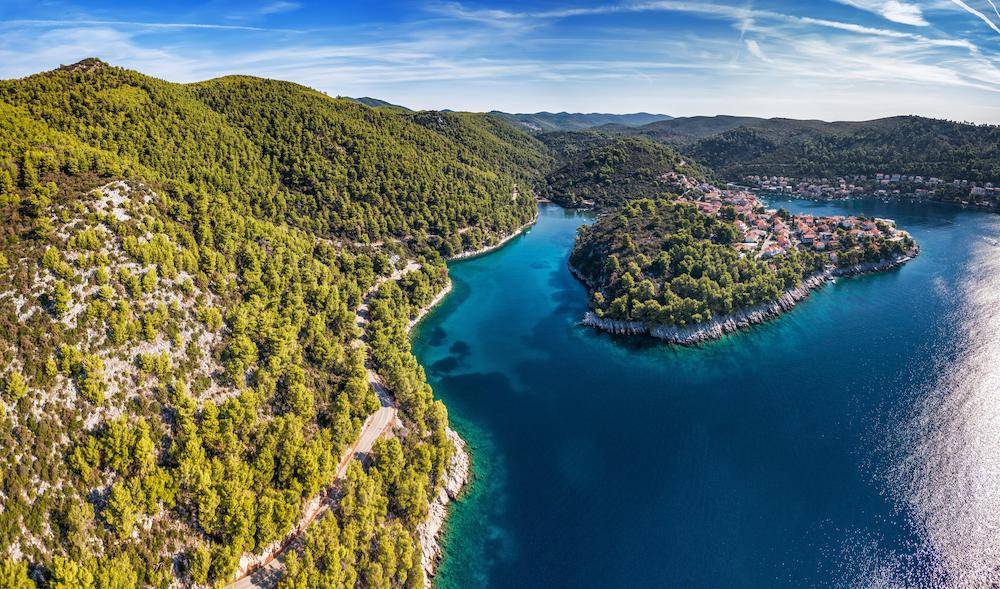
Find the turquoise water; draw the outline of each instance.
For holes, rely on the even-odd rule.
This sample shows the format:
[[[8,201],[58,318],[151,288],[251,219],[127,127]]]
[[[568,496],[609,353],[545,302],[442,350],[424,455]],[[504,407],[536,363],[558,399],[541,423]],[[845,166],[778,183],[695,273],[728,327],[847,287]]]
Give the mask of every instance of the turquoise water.
[[[897,219],[921,243],[923,254],[903,268],[828,285],[777,321],[697,348],[671,348],[644,339],[612,337],[577,325],[586,307],[586,294],[564,266],[577,228],[590,218],[552,206],[542,208],[538,225],[493,254],[452,265],[453,293],[416,329],[413,348],[456,427],[472,447],[476,479],[449,519],[438,587],[552,588],[681,587],[974,587],[999,581],[1000,531],[1000,246],[1000,216],[933,205],[895,205],[872,201],[823,204],[793,201],[774,204],[812,213],[863,212]]]

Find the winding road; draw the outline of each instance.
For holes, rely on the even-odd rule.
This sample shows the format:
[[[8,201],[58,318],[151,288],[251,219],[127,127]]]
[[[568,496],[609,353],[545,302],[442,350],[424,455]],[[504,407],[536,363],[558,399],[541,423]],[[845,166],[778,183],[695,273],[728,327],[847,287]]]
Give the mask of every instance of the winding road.
[[[364,462],[368,457],[376,441],[390,429],[397,418],[398,410],[380,375],[368,367],[367,372],[369,383],[378,396],[380,407],[366,419],[354,444],[344,452],[338,465],[335,480],[315,499],[308,503],[298,524],[275,553],[228,585],[228,589],[274,589],[282,574],[285,559],[290,552],[299,550],[303,544],[306,530],[315,520],[332,507],[333,490],[346,475],[350,462],[355,458]],[[407,274],[420,269],[419,263],[410,261],[406,266],[393,272],[390,276],[381,276],[366,293],[362,303],[356,311],[356,324],[363,334],[351,345],[363,346],[364,327],[367,323],[368,303],[383,284],[390,280],[398,280]]]

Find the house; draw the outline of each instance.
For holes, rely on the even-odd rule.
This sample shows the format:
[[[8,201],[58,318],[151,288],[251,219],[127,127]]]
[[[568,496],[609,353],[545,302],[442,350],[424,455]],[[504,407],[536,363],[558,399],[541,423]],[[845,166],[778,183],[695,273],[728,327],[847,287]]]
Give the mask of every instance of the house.
[[[769,258],[773,257],[777,255],[782,255],[786,253],[784,248],[776,245],[772,245],[767,248],[762,254],[762,258]]]

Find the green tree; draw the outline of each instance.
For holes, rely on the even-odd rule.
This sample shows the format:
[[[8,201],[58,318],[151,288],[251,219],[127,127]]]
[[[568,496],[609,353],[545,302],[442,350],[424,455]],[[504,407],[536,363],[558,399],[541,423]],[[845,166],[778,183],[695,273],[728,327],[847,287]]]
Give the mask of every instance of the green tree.
[[[3,388],[3,398],[10,403],[14,403],[25,395],[28,389],[27,384],[24,378],[20,373],[15,371],[10,373],[6,378]]]
[[[53,561],[52,568],[52,577],[50,581],[50,585],[52,589],[96,589],[94,573],[85,566],[73,561],[60,556],[56,556]]]
[[[195,583],[203,585],[208,583],[211,560],[210,550],[203,545],[199,545],[189,552],[187,559],[188,574]]]
[[[71,296],[69,290],[66,285],[62,280],[57,280],[54,284],[51,297],[54,313],[59,317],[64,316],[68,311],[72,302]]]
[[[105,522],[116,534],[120,538],[126,538],[131,535],[137,521],[138,514],[137,506],[132,494],[127,485],[120,481],[112,486],[106,507],[102,512],[102,516]]]
[[[0,587],[7,589],[36,589],[35,583],[28,575],[28,566],[26,562],[22,561],[13,561],[5,559],[0,560]]]

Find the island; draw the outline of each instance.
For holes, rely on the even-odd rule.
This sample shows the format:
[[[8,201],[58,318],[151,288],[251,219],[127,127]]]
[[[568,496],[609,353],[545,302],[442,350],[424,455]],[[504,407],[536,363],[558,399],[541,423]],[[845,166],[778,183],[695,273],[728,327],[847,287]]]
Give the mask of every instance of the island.
[[[697,181],[675,171],[662,176],[677,195],[632,200],[604,212],[592,226],[582,228],[569,261],[572,272],[589,288],[591,308],[582,323],[616,334],[644,334],[676,344],[692,344],[720,337],[724,334],[768,320],[790,309],[813,290],[835,278],[885,270],[903,264],[920,251],[911,236],[891,220],[858,216],[828,216],[794,215],[782,209],[767,209],[753,193]]]

